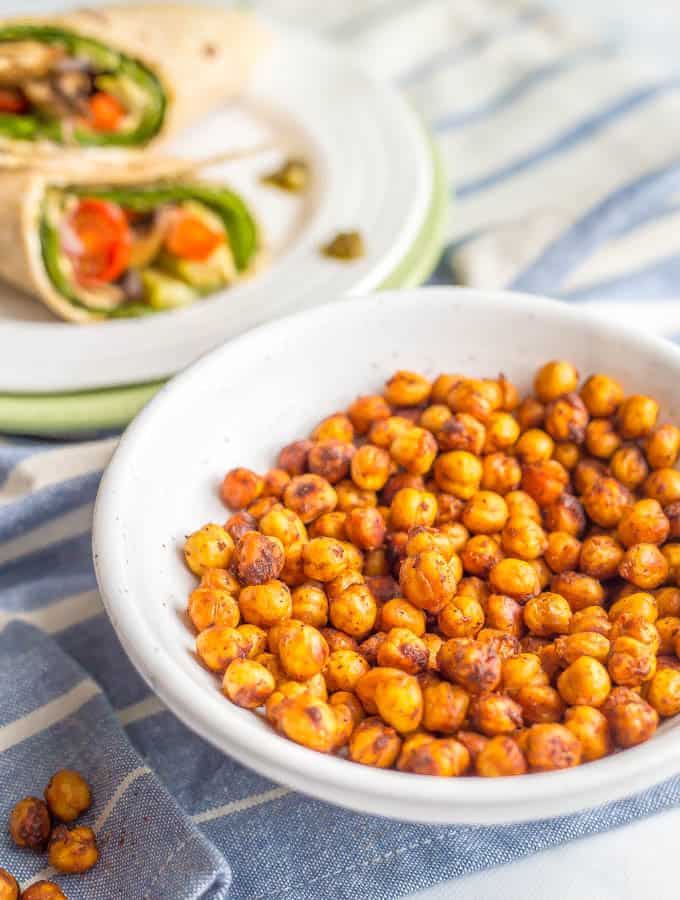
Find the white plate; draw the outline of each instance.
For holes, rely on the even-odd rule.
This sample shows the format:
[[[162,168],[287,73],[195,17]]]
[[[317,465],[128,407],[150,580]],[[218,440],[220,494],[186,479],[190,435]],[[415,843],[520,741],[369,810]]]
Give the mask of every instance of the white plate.
[[[225,471],[237,465],[269,469],[282,445],[307,434],[323,415],[346,407],[358,394],[380,389],[385,378],[398,368],[418,369],[431,376],[442,370],[492,376],[502,370],[526,392],[537,365],[551,358],[571,358],[584,375],[601,370],[620,378],[626,389],[647,392],[660,400],[662,419],[680,423],[680,348],[590,317],[567,305],[521,295],[432,288],[386,293],[323,307],[261,327],[217,350],[172,381],[153,399],[125,434],[102,483],[95,510],[94,547],[97,576],[107,610],[128,655],[155,692],[191,728],[236,759],[267,776],[322,799],[367,812],[424,822],[497,823],[565,814],[629,794],[680,772],[680,716],[668,721],[649,743],[568,771],[509,778],[444,779],[373,769],[310,751],[280,737],[254,715],[232,705],[220,694],[218,680],[200,666],[194,652],[194,637],[185,615],[187,597],[195,582],[180,558],[184,535],[208,521],[223,522],[227,515],[216,490]]]
[[[237,106],[223,109],[180,138],[172,152],[198,156],[272,140],[283,148],[216,169],[247,198],[265,229],[273,264],[251,282],[208,298],[187,309],[137,320],[114,321],[83,327],[57,322],[38,302],[0,286],[0,344],[4,358],[0,374],[0,392],[52,392],[116,386],[147,381],[171,375],[223,341],[269,319],[326,301],[342,292],[360,292],[376,287],[390,274],[411,247],[423,223],[432,197],[433,176],[431,155],[422,127],[406,103],[389,87],[374,80],[344,54],[317,39],[281,26],[274,26],[274,49],[263,61],[246,96]],[[314,188],[302,198],[259,185],[257,176],[272,169],[292,149],[310,160],[314,174]],[[363,259],[349,263],[327,260],[317,249],[339,230],[359,227],[365,238],[368,253]]]

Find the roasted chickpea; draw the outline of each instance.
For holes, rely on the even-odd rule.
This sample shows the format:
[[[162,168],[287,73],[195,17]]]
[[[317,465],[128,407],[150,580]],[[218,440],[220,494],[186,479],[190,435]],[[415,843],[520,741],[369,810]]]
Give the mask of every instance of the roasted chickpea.
[[[322,420],[315,428],[311,436],[314,441],[322,441],[333,440],[349,444],[353,441],[354,435],[354,429],[351,421],[348,416],[343,413],[336,413]]]
[[[432,387],[430,381],[420,374],[404,370],[399,370],[386,383],[384,395],[387,402],[396,406],[416,406],[428,400]]]
[[[301,475],[307,472],[307,464],[309,451],[313,445],[313,441],[305,439],[293,442],[282,449],[279,454],[278,459],[278,466],[285,471],[292,477]]]
[[[606,611],[600,606],[595,605],[583,608],[574,612],[571,622],[570,631],[573,634],[584,632],[596,632],[607,638],[611,629],[611,625]]]
[[[589,377],[579,393],[591,416],[596,417],[609,417],[614,415],[624,397],[623,389],[618,382],[606,375],[597,373]]]
[[[468,452],[456,450],[441,454],[437,459],[434,466],[435,479],[440,490],[452,494],[460,499],[467,500],[475,494],[479,488],[482,475],[482,465],[479,458]]]
[[[0,900],[19,900],[19,887],[15,878],[5,869],[0,867]],[[54,894],[53,897],[65,896],[59,892],[59,894]],[[46,900],[49,895],[45,894]]]
[[[331,599],[329,612],[332,625],[339,630],[355,638],[361,638],[367,635],[374,626],[377,616],[377,608],[375,600],[368,587],[364,584],[349,585],[338,597]]]
[[[658,670],[649,683],[646,694],[647,701],[661,718],[672,717],[680,712],[680,671],[669,667]]]
[[[328,645],[322,634],[314,627],[294,619],[290,619],[280,624],[278,634],[277,651],[284,669],[291,678],[298,680],[307,680],[323,670],[329,658],[329,650]]]
[[[487,577],[489,573],[503,558],[502,549],[492,537],[485,535],[475,535],[469,539],[462,552],[461,559],[465,571],[473,575],[481,577]]]
[[[224,675],[223,682],[223,690],[226,696],[236,705],[249,709],[254,709],[263,705],[274,691],[276,684],[275,679],[270,669],[252,659],[235,659],[229,665]]]
[[[233,514],[227,521],[224,526],[225,530],[229,533],[235,543],[240,540],[243,535],[249,531],[257,530],[258,526],[257,519],[244,509]]]
[[[400,588],[398,583],[394,578],[389,575],[370,576],[366,574],[365,581],[378,603],[385,604],[390,600],[401,596]]]
[[[495,647],[469,638],[454,638],[443,643],[438,655],[439,669],[444,677],[458,684],[472,694],[477,694],[488,691],[492,691],[498,687],[501,677],[501,659]]]
[[[666,616],[680,617],[680,589],[676,587],[667,587],[656,591],[655,600],[657,611],[659,617],[668,617]]]
[[[447,418],[443,420],[434,432],[440,450],[457,450],[466,451],[478,455],[483,451],[486,439],[486,427],[473,416],[465,412],[452,414],[447,408],[449,414]]]
[[[404,415],[397,415],[395,410],[395,414],[385,419],[378,420],[372,424],[368,434],[368,442],[382,449],[387,449],[396,437],[408,431],[413,427],[413,423],[410,418]]]
[[[564,704],[557,690],[548,685],[536,682],[531,684],[524,685],[518,692],[515,698],[521,707],[524,721],[531,724],[559,722],[563,716]]]
[[[326,641],[331,652],[340,649],[345,649],[358,650],[358,645],[356,640],[352,637],[332,627],[324,627],[319,629]]]
[[[487,627],[521,637],[524,631],[522,607],[518,602],[509,597],[499,594],[491,594],[486,601],[485,622]]]
[[[540,723],[532,726],[527,733],[525,752],[530,769],[534,771],[548,771],[572,767],[580,764],[582,757],[582,749],[580,741],[566,726],[555,723]]]
[[[579,572],[568,571],[554,575],[551,581],[551,589],[565,598],[574,612],[587,607],[601,605],[605,600],[604,590],[599,581],[589,576]]]
[[[334,599],[338,597],[350,586],[360,584],[365,584],[365,579],[359,571],[352,569],[347,569],[331,581],[324,585],[324,587],[329,599]]]
[[[349,755],[352,760],[359,763],[379,768],[389,768],[393,766],[399,755],[402,743],[401,739],[394,728],[387,725],[375,716],[361,721],[353,733],[349,745]]]
[[[658,644],[657,653],[663,655],[672,655],[675,651],[675,642],[678,634],[680,634],[680,618],[674,617],[662,617],[657,620],[656,625],[656,629],[658,637]]]
[[[660,549],[668,564],[668,572],[666,581],[672,583],[677,583],[680,575],[680,544],[675,543],[673,544],[667,544]]]
[[[389,452],[395,462],[402,466],[411,474],[422,475],[429,471],[437,454],[438,448],[437,442],[432,434],[425,429],[414,426],[396,437],[390,445]]]
[[[511,516],[506,522],[502,534],[502,550],[509,556],[527,560],[536,559],[543,554],[547,546],[547,537],[541,525],[532,518],[521,516]]]
[[[604,666],[594,658],[587,656],[580,656],[565,669],[558,678],[557,684],[559,692],[563,700],[569,705],[576,706],[580,705],[598,707],[604,703],[611,689],[611,683],[609,675]]]
[[[516,490],[504,495],[510,518],[527,518],[531,519],[540,525],[542,522],[542,518],[540,510],[534,499],[524,491]]]
[[[418,607],[437,615],[455,594],[458,579],[452,564],[454,560],[448,561],[437,551],[425,551],[413,557],[407,557],[402,564],[400,572],[400,584],[405,597]]]
[[[639,615],[628,613],[623,613],[613,622],[609,638],[613,642],[622,637],[633,638],[638,641],[649,646],[654,653],[658,653],[660,642],[660,636],[656,626]]]
[[[283,568],[285,557],[283,545],[279,539],[263,535],[256,531],[250,531],[245,533],[237,545],[234,559],[238,576],[241,582],[246,585],[263,584],[277,577]]]
[[[609,731],[609,726],[606,718],[600,710],[587,705],[577,705],[566,710],[564,724],[580,742],[582,750],[582,762],[588,762],[601,758],[610,754],[613,750],[613,745]]]
[[[516,419],[510,413],[503,411],[497,411],[491,413],[488,418],[486,425],[486,437],[484,445],[484,453],[491,453],[509,448],[513,446],[517,440],[520,434],[520,429]]]
[[[626,439],[634,440],[642,438],[651,432],[656,424],[659,410],[658,403],[651,398],[643,395],[632,395],[623,401],[618,410],[617,418],[618,426],[621,436]]]
[[[659,501],[662,506],[665,507],[680,500],[680,471],[670,468],[662,468],[651,472],[645,480],[643,486],[643,490],[646,496]]]
[[[644,499],[638,501],[624,512],[617,529],[617,537],[626,548],[640,543],[661,544],[667,539],[670,528],[670,523],[658,501],[653,499]]]
[[[340,649],[332,652],[328,659],[324,674],[329,691],[342,691],[353,692],[359,679],[369,670],[370,666],[366,658],[356,651],[347,649]]]
[[[264,516],[273,509],[279,508],[281,504],[277,498],[273,497],[261,497],[248,507],[247,510],[248,514],[254,518],[257,522]]]
[[[481,579],[475,576],[468,576],[460,581],[457,590],[457,595],[470,597],[476,600],[485,608],[490,592],[488,584]]]
[[[364,550],[373,550],[379,548],[383,543],[386,531],[385,522],[380,512],[372,507],[354,508],[347,516],[345,524],[347,535],[350,541]]]
[[[564,468],[570,472],[575,469],[582,456],[582,451],[580,446],[573,442],[558,442],[555,446],[553,454],[553,459],[561,464]]]
[[[273,580],[264,584],[249,586],[243,589],[239,597],[239,604],[243,618],[248,623],[264,628],[270,627],[292,615],[292,601],[290,591],[286,584],[278,580]]]
[[[532,634],[545,637],[549,637],[555,634],[568,634],[572,615],[571,608],[566,598],[557,593],[547,592],[534,597],[527,602],[523,611],[524,621]]]
[[[585,513],[582,505],[576,497],[565,492],[556,500],[543,509],[543,520],[545,527],[549,532],[558,531],[566,532],[576,537],[580,536],[584,530],[586,523]]]
[[[457,542],[455,533],[451,529],[443,530],[421,526],[417,526],[409,530],[406,546],[406,555],[414,556],[427,550],[434,550],[442,554],[447,561],[452,559],[457,549]]]
[[[429,653],[424,641],[406,628],[395,627],[391,629],[380,644],[377,653],[377,661],[379,666],[397,668],[410,674],[415,675],[427,669],[429,658]]]
[[[656,669],[656,661],[654,648],[632,637],[622,636],[615,639],[612,644],[608,664],[608,668],[612,681],[619,685],[630,687],[636,687],[649,680],[654,676]]]
[[[594,457],[602,459],[609,459],[618,450],[621,445],[621,439],[616,431],[612,422],[610,419],[593,419],[589,423],[586,429],[585,436],[585,445],[588,452]]]
[[[475,762],[476,773],[482,777],[497,777],[519,775],[526,773],[527,769],[527,762],[516,741],[506,735],[497,735],[486,742],[477,755]]]
[[[321,515],[334,509],[337,502],[337,495],[333,487],[324,479],[317,475],[311,473],[293,477],[284,492],[284,502],[287,508],[296,513],[305,525]]]
[[[528,561],[506,558],[497,563],[489,574],[490,585],[495,593],[504,594],[521,602],[526,600],[540,593],[540,584],[538,576],[535,570]]]
[[[610,462],[611,473],[613,477],[630,490],[635,490],[646,479],[648,472],[648,466],[640,449],[635,445],[628,445],[620,448],[613,455]]]
[[[262,497],[273,497],[280,499],[291,477],[287,471],[281,468],[274,468],[267,471],[263,477],[263,484]]]
[[[188,613],[194,627],[199,632],[213,625],[221,625],[235,628],[240,622],[240,610],[236,599],[228,591],[210,588],[199,587],[192,592],[189,598]]]
[[[539,400],[544,404],[576,390],[579,380],[578,370],[568,361],[549,361],[538,370],[534,380],[534,391]]]
[[[531,496],[540,507],[545,507],[555,502],[565,492],[569,479],[568,472],[561,464],[552,459],[544,461],[523,465],[521,483],[522,489]]]
[[[246,640],[235,627],[215,625],[205,629],[198,634],[196,640],[196,650],[199,657],[205,666],[214,672],[223,672],[234,659],[247,657],[248,647]]]
[[[91,790],[86,780],[76,771],[65,769],[59,771],[52,776],[44,792],[45,800],[52,816],[64,822],[72,822],[91,807],[92,801]]]
[[[276,726],[290,739],[310,749],[327,753],[334,749],[337,733],[337,718],[331,706],[323,700],[312,697],[304,691],[296,696],[286,698],[279,704],[276,714]]]
[[[627,509],[631,507],[633,503],[631,492],[619,482],[612,478],[602,477],[582,496],[583,504],[587,513],[596,524],[604,528],[610,528],[618,525]]]
[[[538,428],[542,426],[545,416],[545,409],[544,404],[531,397],[526,397],[519,405],[516,410],[516,415],[522,432],[532,428]]]
[[[352,480],[345,480],[335,485],[337,500],[337,509],[347,514],[356,508],[377,507],[377,495],[375,491],[359,488]]]
[[[477,379],[464,379],[452,387],[447,398],[447,402],[453,412],[467,412],[482,422],[486,422],[492,412],[500,408],[503,402],[503,393],[498,383],[487,379],[483,380]]]
[[[21,900],[67,900],[66,896],[54,882],[42,880],[31,885],[22,892],[21,896]]]
[[[276,538],[286,548],[297,542],[306,542],[308,538],[305,526],[297,514],[289,509],[279,506],[266,513],[259,521],[259,529],[262,534],[272,538]]]
[[[658,714],[655,709],[633,690],[626,687],[616,687],[611,692],[601,710],[607,719],[614,742],[617,746],[625,748],[637,745],[651,738],[656,730],[658,723]]]
[[[251,505],[264,491],[264,482],[261,476],[246,468],[239,467],[231,470],[226,474],[221,486],[221,496],[224,503],[229,507],[236,510],[243,509]]]
[[[48,858],[49,864],[59,871],[65,873],[82,873],[88,871],[97,863],[99,856],[95,834],[91,828],[84,826],[79,826],[69,830],[65,825],[59,825],[53,830],[48,847]]]
[[[478,491],[468,500],[463,511],[462,520],[466,528],[473,534],[492,534],[502,530],[508,518],[507,506],[502,496],[490,491]]]
[[[365,434],[373,423],[378,420],[388,418],[391,414],[391,408],[383,396],[379,395],[365,395],[357,398],[348,409],[348,416],[357,434]]]
[[[304,542],[298,541],[285,548],[285,559],[284,566],[280,575],[280,580],[290,587],[295,587],[305,582],[306,578],[304,574],[303,555]]]
[[[314,627],[320,628],[328,623],[328,600],[325,592],[319,584],[308,583],[296,587],[292,593],[291,599],[292,603],[292,617]]]
[[[527,685],[536,685],[543,686],[548,684],[548,677],[542,668],[539,657],[533,653],[525,652],[502,660],[502,690],[511,697],[516,697],[521,689]]]
[[[471,720],[475,728],[487,736],[491,737],[502,734],[510,734],[523,725],[522,710],[519,704],[508,696],[496,693],[482,693],[475,698],[471,706],[470,713]]]
[[[462,375],[450,373],[442,373],[436,377],[432,384],[430,399],[432,403],[443,404],[447,402],[448,395],[455,385],[464,380]]]
[[[407,629],[417,636],[422,638],[426,629],[426,619],[424,611],[402,597],[394,597],[386,602],[380,611],[380,625],[382,630],[388,631],[393,628]]]
[[[444,777],[457,777],[466,773],[470,765],[470,754],[463,744],[452,738],[443,738],[437,739],[429,735],[417,734],[405,740],[401,754],[397,763],[397,768],[401,771]]]
[[[589,492],[597,482],[608,474],[608,469],[604,464],[597,460],[590,458],[580,459],[576,465],[573,472],[573,482],[577,493],[582,496]]]
[[[582,546],[580,541],[569,533],[561,531],[554,531],[547,535],[547,544],[544,554],[545,561],[553,572],[557,574],[576,568],[579,562]]]
[[[437,621],[440,632],[451,638],[475,637],[483,626],[485,621],[484,610],[478,601],[471,597],[463,595],[453,597],[443,608],[439,613]]]
[[[554,441],[546,431],[538,428],[530,428],[524,432],[518,440],[515,446],[515,454],[522,463],[534,463],[548,460],[552,457],[554,448]]]
[[[316,442],[309,451],[308,458],[308,465],[309,471],[322,477],[332,484],[336,483],[344,479],[349,475],[350,463],[355,451],[354,445],[337,440],[327,440]]]
[[[417,729],[421,723],[423,712],[423,698],[419,682],[416,677],[400,670],[398,675],[392,674],[393,669],[381,669],[387,675],[378,681],[375,690],[375,704],[382,719],[400,733],[408,733]]]
[[[44,849],[50,835],[51,823],[48,807],[41,799],[29,796],[22,799],[13,807],[9,820],[9,832],[15,844],[19,847],[39,851]]]
[[[570,392],[552,400],[547,404],[545,414],[545,429],[555,441],[561,442],[568,441],[580,444],[584,441],[589,420],[589,414],[581,398],[574,392]]]
[[[426,686],[422,689],[423,697],[423,726],[429,731],[452,734],[459,730],[466,718],[470,700],[469,694],[462,687],[444,681]]]
[[[615,577],[624,554],[623,547],[613,538],[606,535],[594,535],[585,539],[581,547],[578,565],[582,573],[598,580],[605,580]]]
[[[491,628],[484,628],[478,632],[476,639],[477,642],[491,648],[497,654],[501,661],[512,656],[516,655],[521,651],[520,640],[514,635]]]
[[[522,474],[521,467],[517,459],[502,452],[497,452],[483,456],[481,487],[485,490],[493,491],[503,496],[515,491],[520,485]]]
[[[590,657],[601,663],[607,663],[610,647],[610,642],[606,636],[598,632],[592,631],[583,631],[575,632],[557,638],[554,643],[555,650],[560,661],[563,665],[568,666],[581,657]]]
[[[390,524],[393,529],[406,531],[418,525],[430,526],[434,523],[437,513],[437,502],[433,494],[412,488],[404,488],[399,490],[393,499],[390,509]]]
[[[345,543],[332,538],[320,537],[313,539],[304,545],[302,553],[304,573],[307,578],[323,582],[330,582],[348,568],[354,568],[350,563],[350,558]]]
[[[187,565],[196,575],[202,576],[207,569],[217,568],[226,569],[229,565],[234,549],[234,542],[229,534],[223,527],[212,523],[204,526],[200,529],[187,537],[184,547],[184,554]]]
[[[553,575],[546,562],[542,559],[536,559],[528,561],[528,563],[535,571],[538,581],[540,590],[545,590],[550,585]]]
[[[656,428],[647,438],[645,442],[645,449],[647,460],[652,469],[672,468],[677,461],[680,450],[680,429],[673,425],[667,424]]]
[[[648,543],[637,543],[627,549],[619,566],[619,574],[633,585],[644,590],[654,589],[662,585],[668,576],[669,566],[666,558],[656,545]]]

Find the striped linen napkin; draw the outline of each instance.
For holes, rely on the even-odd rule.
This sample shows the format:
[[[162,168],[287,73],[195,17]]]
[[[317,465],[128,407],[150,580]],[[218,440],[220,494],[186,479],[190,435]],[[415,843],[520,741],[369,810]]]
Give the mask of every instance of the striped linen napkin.
[[[53,770],[66,765],[80,769],[93,783],[96,803],[86,820],[99,831],[103,861],[89,875],[59,879],[70,900],[157,900],[161,898],[283,898],[388,900],[456,876],[512,861],[566,841],[608,830],[680,804],[680,778],[610,806],[565,818],[509,828],[412,826],[342,811],[279,786],[236,764],[184,728],[153,696],[128,663],[97,597],[90,547],[91,508],[101,473],[114,447],[116,438],[72,445],[15,439],[0,442],[0,626],[0,799],[0,819],[21,794],[39,792]],[[614,46],[598,43],[542,7],[501,0],[354,0],[341,4],[320,4],[312,0],[271,0],[258,7],[341,41],[365,63],[400,86],[437,133],[456,189],[448,246],[433,280],[534,290],[601,307],[672,336],[679,329],[673,304],[676,240],[680,242],[676,194],[680,187],[679,94],[674,78],[624,59]],[[1,833],[0,861],[27,883],[43,868],[44,860],[14,851]],[[27,0],[21,11],[39,10],[43,4]]]

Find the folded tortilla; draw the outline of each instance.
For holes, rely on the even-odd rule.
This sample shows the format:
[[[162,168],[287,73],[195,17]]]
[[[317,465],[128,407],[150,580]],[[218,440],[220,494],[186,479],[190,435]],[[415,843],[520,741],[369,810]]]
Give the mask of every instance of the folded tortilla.
[[[54,171],[25,168],[0,168],[0,195],[4,199],[0,215],[0,279],[39,300],[61,319],[77,323],[94,322],[113,317],[136,316],[154,312],[152,308],[140,309],[139,304],[109,313],[90,308],[73,295],[57,264],[60,237],[49,225],[46,213],[49,188],[59,188],[89,196],[116,201],[144,211],[145,206],[170,202],[198,201],[222,219],[238,279],[249,277],[262,266],[265,258],[260,230],[252,214],[240,197],[220,183],[201,180],[186,169],[186,161],[159,160],[155,167],[148,164],[141,169],[118,168],[107,172],[105,180],[91,168],[76,180],[66,175],[58,176]]]
[[[121,139],[111,134],[78,134],[65,137],[58,126],[30,135],[31,128],[16,127],[21,116],[0,117],[0,150],[35,159],[61,148],[69,139],[82,146],[142,148],[178,132],[207,114],[222,102],[235,98],[243,89],[261,52],[268,42],[267,34],[252,15],[244,11],[173,4],[132,4],[128,6],[76,10],[59,16],[22,18],[0,21],[0,40],[56,40],[65,35],[71,39],[95,42],[90,49],[104,60],[109,56],[118,63],[142,90],[153,96],[152,107],[139,129]]]

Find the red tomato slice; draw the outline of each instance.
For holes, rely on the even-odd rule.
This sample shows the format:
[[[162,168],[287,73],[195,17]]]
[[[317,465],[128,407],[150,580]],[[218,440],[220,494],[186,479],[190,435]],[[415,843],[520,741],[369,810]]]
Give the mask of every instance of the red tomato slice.
[[[91,126],[97,131],[104,132],[112,132],[117,130],[126,111],[122,104],[111,94],[104,92],[97,92],[90,98],[88,102],[90,121]]]
[[[123,209],[117,204],[96,198],[86,197],[80,200],[77,206],[66,222],[66,226],[71,233],[68,240],[62,241],[62,246],[73,261],[76,277],[78,281],[84,284],[108,283],[116,280],[125,270],[129,264],[132,242],[132,234]]]
[[[224,234],[212,230],[197,217],[189,213],[182,213],[172,222],[165,240],[166,247],[169,252],[182,258],[198,261],[202,261],[208,258],[217,247],[224,242]]]
[[[7,88],[0,88],[0,113],[4,113],[19,114],[25,112],[28,108],[28,104],[26,99],[20,91]]]

